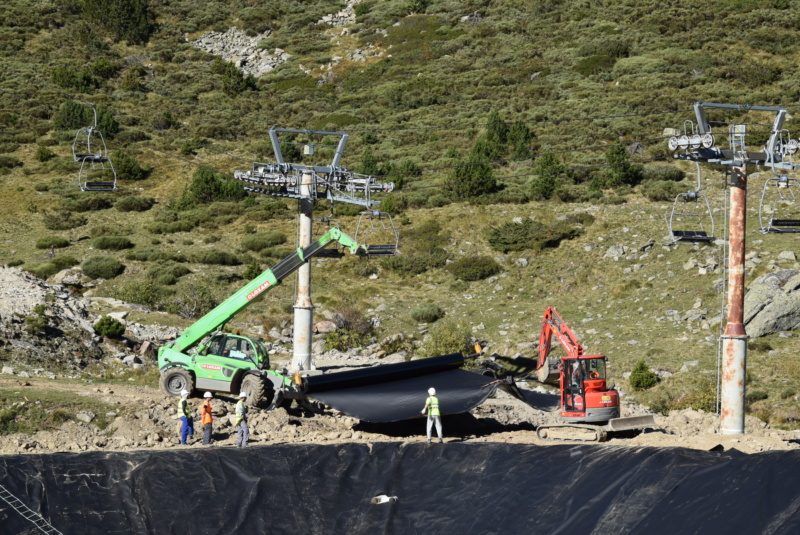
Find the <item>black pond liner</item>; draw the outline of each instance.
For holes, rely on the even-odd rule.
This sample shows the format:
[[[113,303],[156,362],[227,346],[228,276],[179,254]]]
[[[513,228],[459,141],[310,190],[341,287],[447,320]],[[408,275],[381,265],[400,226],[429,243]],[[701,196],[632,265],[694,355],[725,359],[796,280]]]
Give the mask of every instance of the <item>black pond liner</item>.
[[[418,417],[428,396],[427,392],[430,387],[435,387],[442,415],[466,412],[481,404],[494,393],[499,383],[492,377],[458,368],[464,364],[464,357],[459,353],[442,356],[395,364],[383,365],[309,377],[307,381],[307,395],[350,416],[372,423],[393,422]]]
[[[0,456],[0,483],[64,534],[399,534],[666,534],[800,534],[800,452],[779,451],[747,455],[733,451],[722,453],[683,449],[630,448],[601,445],[547,446],[489,443],[406,444],[404,443],[257,446],[245,448],[195,448],[148,452]],[[35,533],[31,524],[0,500],[0,531],[4,534]],[[373,505],[373,498],[382,495],[397,498]]]

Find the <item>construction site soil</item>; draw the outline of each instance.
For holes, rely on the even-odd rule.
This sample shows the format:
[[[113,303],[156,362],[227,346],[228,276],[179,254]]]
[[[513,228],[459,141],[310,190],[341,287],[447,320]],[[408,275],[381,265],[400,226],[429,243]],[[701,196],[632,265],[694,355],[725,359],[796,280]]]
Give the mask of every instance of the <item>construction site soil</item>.
[[[0,455],[65,452],[155,450],[186,448],[201,448],[199,426],[191,445],[179,446],[176,401],[155,388],[130,385],[101,385],[56,379],[20,378],[0,375],[0,388],[17,392],[24,403],[26,390],[49,388],[118,406],[120,412],[107,415],[109,425],[102,430],[93,422],[69,420],[57,429],[29,434],[12,434],[0,437]],[[421,418],[385,424],[368,424],[318,405],[316,412],[295,405],[289,408],[281,407],[269,412],[254,410],[250,419],[252,445],[400,442],[425,442],[425,420]],[[659,428],[622,436],[612,436],[606,445],[628,447],[677,447],[704,450],[715,448],[734,449],[746,453],[800,449],[800,432],[772,429],[755,417],[747,416],[744,435],[722,435],[718,433],[718,419],[715,415],[691,410],[683,410],[654,416]],[[553,441],[543,441],[537,438],[535,429],[538,425],[557,422],[557,414],[534,409],[499,391],[496,395],[468,413],[443,417],[445,442],[494,442],[519,444],[552,445]],[[235,398],[218,395],[215,401],[214,446],[230,446],[234,444],[235,433],[227,415],[234,408]],[[626,416],[646,413],[641,407],[629,406],[622,410]],[[192,403],[197,411],[201,401],[194,397]],[[577,436],[571,432],[560,436],[565,439]]]

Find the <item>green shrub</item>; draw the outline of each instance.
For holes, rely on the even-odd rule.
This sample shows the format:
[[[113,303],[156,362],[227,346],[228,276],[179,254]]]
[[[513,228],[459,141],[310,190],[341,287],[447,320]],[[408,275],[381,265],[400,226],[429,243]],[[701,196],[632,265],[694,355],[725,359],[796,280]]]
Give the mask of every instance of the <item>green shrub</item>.
[[[755,403],[753,402],[764,400],[769,398],[768,393],[762,390],[753,390],[747,392],[745,397],[748,404]]]
[[[29,334],[34,335],[44,332],[46,330],[47,324],[46,320],[43,315],[37,314],[32,315],[24,317],[25,329]]]
[[[92,240],[91,244],[94,248],[104,250],[121,250],[135,247],[134,245],[128,238],[116,236],[101,236]]]
[[[118,320],[110,316],[104,316],[94,324],[94,330],[98,335],[110,338],[116,338],[122,335],[125,331],[125,326]]]
[[[504,253],[529,249],[537,251],[549,247],[557,247],[561,241],[575,238],[581,234],[581,230],[575,227],[573,223],[566,221],[558,221],[552,225],[548,225],[525,218],[521,223],[509,222],[497,227],[491,228],[487,234],[487,240],[494,249]]]
[[[198,318],[204,315],[217,306],[217,302],[207,287],[200,285],[189,285],[182,288],[167,301],[165,303],[165,307],[166,311],[187,318]]]
[[[111,279],[119,275],[125,270],[125,266],[113,257],[107,256],[95,256],[88,258],[81,263],[81,269],[86,276],[92,279]]]
[[[487,256],[478,256],[474,257],[463,257],[449,265],[445,268],[457,279],[467,281],[475,281],[484,279],[498,273],[502,270],[501,266],[492,258]]]
[[[355,276],[360,277],[366,278],[378,273],[379,270],[377,264],[367,261],[359,261],[354,264],[352,268],[352,272]]]
[[[120,199],[114,206],[118,211],[125,212],[141,212],[149,210],[155,203],[155,199],[149,197],[129,196]]]
[[[36,276],[43,280],[45,280],[54,275],[60,271],[55,265],[49,262],[45,262],[47,263],[38,264],[29,268],[28,271],[32,273]]]
[[[153,308],[158,308],[161,303],[165,301],[169,294],[168,290],[157,284],[154,280],[148,278],[143,280],[130,280],[125,282],[120,286],[111,287],[110,296],[129,303],[139,304]]]
[[[34,155],[35,159],[40,162],[45,162],[50,160],[56,156],[51,150],[44,146],[39,145]]]
[[[50,259],[48,263],[54,266],[59,271],[72,267],[79,264],[79,261],[75,257],[67,255],[61,256],[55,256],[54,258]]]
[[[269,247],[283,244],[287,241],[287,237],[283,233],[276,231],[270,231],[268,232],[258,233],[245,236],[241,241],[241,247],[246,250],[255,252],[259,252]]]
[[[159,285],[166,286],[177,284],[179,278],[190,273],[190,269],[184,265],[174,262],[169,261],[167,262],[158,262],[149,267],[146,274]]]
[[[451,320],[438,323],[432,328],[424,340],[417,354],[424,358],[444,355],[459,352],[466,355],[471,353],[472,349],[471,344],[472,336],[469,327]]]
[[[629,380],[632,390],[639,391],[650,389],[658,383],[659,379],[658,375],[650,370],[644,360],[639,360],[632,371]]]
[[[616,58],[606,55],[593,55],[582,59],[575,65],[574,70],[584,76],[589,76],[610,71],[614,66],[616,62]]]
[[[654,202],[663,201],[674,201],[675,197],[681,192],[685,192],[685,188],[680,186],[678,183],[670,181],[652,181],[641,184],[641,193],[649,200]]]
[[[89,221],[86,217],[76,215],[71,212],[61,211],[62,212],[48,213],[43,213],[43,222],[45,227],[49,230],[57,231],[68,230],[85,225]]]
[[[196,263],[233,266],[241,264],[241,261],[234,255],[225,251],[211,249],[193,253],[190,257],[191,261]]]
[[[433,323],[445,316],[445,312],[442,308],[435,304],[423,304],[412,309],[411,315],[414,320],[420,323]]]
[[[642,177],[644,181],[669,181],[678,182],[684,179],[686,175],[685,172],[678,168],[671,165],[655,164],[644,165],[642,172]]]
[[[5,263],[6,267],[15,267],[23,265],[25,263],[23,260],[17,259],[16,260],[12,260]]]
[[[100,195],[85,196],[86,195],[76,198],[67,198],[62,200],[60,208],[65,211],[74,212],[86,212],[103,210],[113,207],[113,202],[109,197]]]
[[[37,240],[35,246],[37,249],[41,249],[60,248],[68,247],[70,244],[69,240],[61,237],[55,236],[47,236],[49,237],[44,237]]]
[[[142,168],[135,157],[126,151],[123,151],[115,153],[112,159],[117,175],[118,180],[138,181],[145,179],[149,174],[149,170]]]
[[[23,166],[22,162],[16,158],[11,156],[0,156],[0,169],[10,169],[16,167]]]
[[[125,41],[129,44],[135,45],[146,43],[155,28],[154,15],[150,10],[146,0],[81,0],[81,13],[83,18],[93,25],[97,25],[105,30],[117,41]]]
[[[413,255],[398,255],[385,258],[381,260],[381,266],[402,275],[417,275],[436,268],[443,267],[446,263],[448,256],[446,252],[442,249],[437,248],[429,251]]]

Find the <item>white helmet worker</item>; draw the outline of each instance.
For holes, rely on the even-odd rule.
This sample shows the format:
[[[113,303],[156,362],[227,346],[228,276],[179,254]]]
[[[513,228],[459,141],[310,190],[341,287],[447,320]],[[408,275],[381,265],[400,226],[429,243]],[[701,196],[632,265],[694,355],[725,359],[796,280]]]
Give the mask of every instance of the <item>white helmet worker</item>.
[[[436,391],[435,388],[432,387],[428,389],[428,393],[430,396],[434,396],[436,395]]]
[[[190,393],[188,390],[184,389],[180,392],[181,397],[188,397]]]
[[[247,393],[243,391],[239,393],[239,398],[247,398]]]
[[[212,398],[213,396],[211,392],[205,392],[204,397],[205,398]]]

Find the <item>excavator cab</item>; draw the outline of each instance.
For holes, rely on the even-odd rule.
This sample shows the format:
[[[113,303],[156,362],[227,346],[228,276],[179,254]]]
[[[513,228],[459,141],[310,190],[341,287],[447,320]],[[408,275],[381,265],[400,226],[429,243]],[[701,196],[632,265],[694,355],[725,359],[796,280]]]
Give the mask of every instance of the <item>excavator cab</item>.
[[[619,417],[619,396],[616,390],[608,390],[606,386],[606,356],[585,356],[578,358],[565,358],[561,367],[562,417],[565,421],[576,422],[605,422],[613,418]]]

